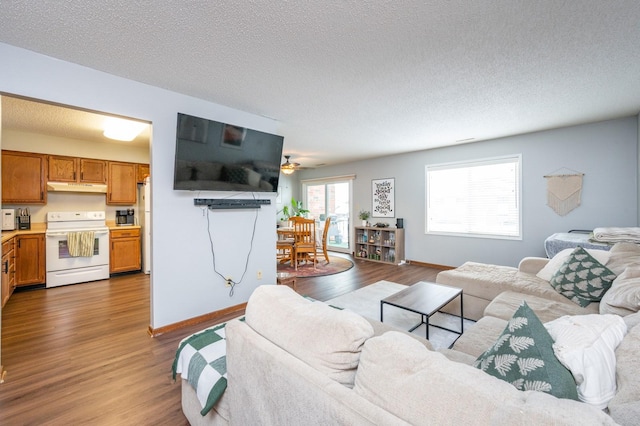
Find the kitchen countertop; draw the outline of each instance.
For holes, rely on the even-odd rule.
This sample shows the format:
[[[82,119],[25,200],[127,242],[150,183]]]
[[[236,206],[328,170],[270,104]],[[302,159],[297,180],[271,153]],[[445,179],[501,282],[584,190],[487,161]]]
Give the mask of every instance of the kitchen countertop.
[[[115,221],[108,220],[106,221],[106,225],[110,230],[121,229],[139,229],[142,227],[139,225],[117,225]]]
[[[8,230],[2,231],[1,236],[1,242],[7,241],[17,235],[36,234],[41,234],[45,233],[47,227],[46,223],[31,223],[31,229],[27,230]],[[106,221],[106,225],[110,230],[119,229],[139,229],[142,227],[139,225],[128,225],[126,226],[118,225],[113,221]]]
[[[6,231],[6,230],[1,233],[2,237],[1,241],[3,242],[7,241],[17,235],[36,234],[41,234],[45,233],[46,229],[46,223],[31,223],[31,228],[27,230],[12,230]]]

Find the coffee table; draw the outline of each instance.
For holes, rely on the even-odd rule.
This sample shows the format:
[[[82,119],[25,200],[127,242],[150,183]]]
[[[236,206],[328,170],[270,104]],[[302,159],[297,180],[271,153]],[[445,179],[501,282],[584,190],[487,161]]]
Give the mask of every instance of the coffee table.
[[[463,293],[462,289],[429,282],[418,282],[380,301],[380,319],[383,323],[383,313],[385,304],[391,305],[406,310],[416,313],[421,314],[421,322],[410,329],[409,333],[423,324],[426,324],[426,338],[429,339],[429,318],[443,307],[452,301],[457,297],[460,297],[460,330],[449,329],[438,325],[432,324],[432,326],[461,335],[464,327],[463,302]]]

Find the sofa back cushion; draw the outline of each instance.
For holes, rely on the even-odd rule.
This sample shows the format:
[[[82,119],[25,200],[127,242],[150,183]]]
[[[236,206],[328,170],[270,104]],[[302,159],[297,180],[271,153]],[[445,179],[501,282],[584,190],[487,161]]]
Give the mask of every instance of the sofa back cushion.
[[[373,329],[369,322],[351,311],[335,309],[321,302],[313,302],[299,295],[289,287],[280,285],[262,285],[254,291],[247,304],[245,318],[248,325],[265,338],[331,378],[348,387],[353,387],[356,369],[358,365],[363,343],[373,335]]]
[[[411,424],[470,424],[477,425],[510,424],[598,425],[615,423],[599,410],[576,401],[556,398],[546,393],[531,391],[519,391],[509,384],[468,365],[448,360],[443,354],[427,350],[423,345],[402,333],[388,332],[383,335],[369,339],[364,345],[356,378],[354,391],[375,404],[380,406]]]
[[[615,421],[622,425],[636,425],[640,416],[640,376],[638,373],[640,370],[640,358],[638,355],[638,348],[640,348],[640,325],[635,325],[629,331],[615,351],[616,363],[617,393],[608,405],[609,412]],[[640,314],[633,314],[625,317],[625,321],[629,326],[631,322],[637,323]]]
[[[600,303],[599,310],[600,314],[614,314],[624,316],[640,311],[640,263],[627,266],[625,270],[614,280],[611,287],[604,295]]]
[[[640,263],[640,245],[632,243],[623,242],[621,243],[617,243],[610,249],[610,257],[606,265],[607,267],[617,275],[619,275],[630,265],[636,263]]]

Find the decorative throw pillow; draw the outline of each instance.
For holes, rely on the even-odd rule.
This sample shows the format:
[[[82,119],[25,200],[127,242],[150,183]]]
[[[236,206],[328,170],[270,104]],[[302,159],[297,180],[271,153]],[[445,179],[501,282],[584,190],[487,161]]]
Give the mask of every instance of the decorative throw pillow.
[[[553,340],[541,322],[524,301],[510,320],[507,326],[492,347],[491,347],[475,361],[474,366],[497,378],[504,380],[522,391],[531,390],[549,393],[557,397],[578,400],[576,383],[570,371],[560,363],[553,353]]]
[[[582,307],[586,307],[592,302],[597,302],[601,300],[605,293],[610,287],[616,275],[581,247],[577,247],[550,280],[550,284],[556,291]]]
[[[576,248],[568,248],[559,252],[551,258],[548,262],[535,276],[549,282],[553,276]],[[608,262],[611,256],[610,252],[606,250],[594,249],[585,249],[588,253],[601,263],[608,266]]]

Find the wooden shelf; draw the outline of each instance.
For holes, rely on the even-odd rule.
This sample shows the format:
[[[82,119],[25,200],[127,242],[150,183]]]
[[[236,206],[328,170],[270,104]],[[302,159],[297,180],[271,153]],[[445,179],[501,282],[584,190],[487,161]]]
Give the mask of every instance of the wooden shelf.
[[[363,260],[391,264],[400,264],[404,259],[404,229],[393,228],[365,227],[355,227],[355,257]]]

